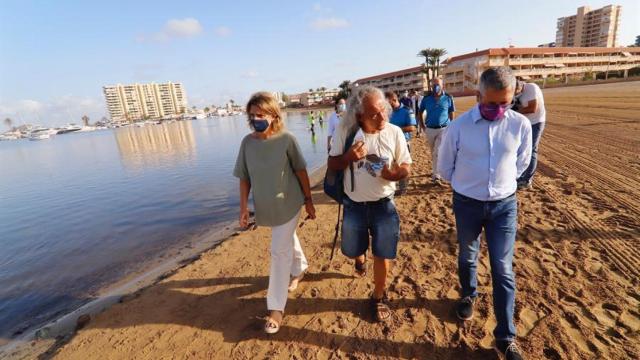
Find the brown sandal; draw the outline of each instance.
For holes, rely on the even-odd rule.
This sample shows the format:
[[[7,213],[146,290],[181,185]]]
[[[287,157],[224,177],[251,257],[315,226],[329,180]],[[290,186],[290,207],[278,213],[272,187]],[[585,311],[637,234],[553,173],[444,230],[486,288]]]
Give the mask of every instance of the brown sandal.
[[[376,299],[372,294],[371,301],[373,316],[378,322],[383,322],[387,320],[391,317],[391,311],[388,304],[389,300],[385,294],[381,299]]]

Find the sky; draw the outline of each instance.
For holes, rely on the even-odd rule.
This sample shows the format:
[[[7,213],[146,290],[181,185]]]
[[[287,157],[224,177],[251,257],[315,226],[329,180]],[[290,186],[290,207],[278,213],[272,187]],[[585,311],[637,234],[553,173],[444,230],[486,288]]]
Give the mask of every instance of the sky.
[[[167,1],[161,0],[119,1],[64,1],[0,0],[0,120],[10,116],[16,124],[33,123],[53,126],[71,122],[79,123],[84,113],[94,121],[108,115],[102,92],[103,85],[154,82],[181,82],[186,90],[189,106],[221,105],[230,99],[243,104],[253,92],[264,90],[297,93],[320,87],[335,88],[344,80],[351,80],[419,65],[422,59],[416,56],[420,49],[429,47],[446,48],[449,57],[492,47],[527,47],[555,41],[556,18],[574,14],[579,6],[588,5],[595,9],[612,3],[607,1],[557,0],[517,1],[490,0],[305,1]],[[640,0],[620,0],[614,3],[623,7],[619,37],[621,46],[632,44],[640,33]]]

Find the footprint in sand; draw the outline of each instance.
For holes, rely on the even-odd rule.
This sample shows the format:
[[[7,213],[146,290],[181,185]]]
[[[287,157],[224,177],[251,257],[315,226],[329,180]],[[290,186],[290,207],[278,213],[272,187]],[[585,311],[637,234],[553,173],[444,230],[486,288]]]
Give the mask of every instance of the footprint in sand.
[[[537,312],[531,309],[524,307],[519,313],[517,317],[517,333],[524,337],[528,336],[531,331],[536,327],[540,320],[546,316],[546,315],[543,311]]]

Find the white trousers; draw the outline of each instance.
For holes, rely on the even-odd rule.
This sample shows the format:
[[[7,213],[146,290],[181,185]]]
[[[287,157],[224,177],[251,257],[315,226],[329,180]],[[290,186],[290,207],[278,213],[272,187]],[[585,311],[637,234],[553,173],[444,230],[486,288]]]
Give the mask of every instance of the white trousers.
[[[272,227],[271,254],[271,259],[269,283],[267,294],[267,306],[268,310],[273,310],[284,311],[288,295],[288,289],[290,282],[290,276],[297,276],[307,269],[308,263],[303,251],[298,237],[295,232],[300,214],[299,211],[291,220],[282,225]]]
[[[425,136],[430,148],[432,160],[432,178],[440,177],[437,169],[438,151],[440,146],[442,135],[446,128],[435,129],[429,128],[425,128]]]

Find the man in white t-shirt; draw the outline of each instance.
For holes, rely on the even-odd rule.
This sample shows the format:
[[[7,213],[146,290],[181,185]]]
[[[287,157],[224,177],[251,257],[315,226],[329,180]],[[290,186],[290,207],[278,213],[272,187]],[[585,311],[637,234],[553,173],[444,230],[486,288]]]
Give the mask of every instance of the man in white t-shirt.
[[[331,148],[332,138],[334,135],[337,127],[340,121],[340,117],[346,110],[346,102],[344,98],[340,98],[335,101],[334,107],[335,111],[331,115],[328,121],[329,124],[327,140],[327,151],[330,151]]]
[[[371,244],[374,262],[374,289],[371,299],[373,315],[379,321],[384,321],[390,318],[391,313],[385,293],[387,273],[389,269],[390,261],[396,257],[400,229],[399,224],[400,220],[393,200],[397,181],[408,177],[412,160],[408,151],[405,136],[400,128],[388,123],[390,108],[381,90],[372,86],[363,86],[355,89],[348,101],[347,111],[336,131],[329,155],[328,167],[335,170],[344,170],[344,188],[345,192],[341,250],[344,255],[355,259],[356,272],[363,276],[366,272],[365,255]],[[345,153],[344,150],[346,139],[355,133],[353,144]],[[353,188],[351,180],[353,171]]]
[[[517,179],[518,189],[523,189],[530,188],[532,183],[532,179],[536,170],[537,164],[538,148],[541,137],[545,127],[546,119],[546,111],[542,92],[538,85],[534,83],[527,83],[519,79],[516,86],[515,95],[514,110],[522,114],[529,119],[532,127],[532,150],[530,164],[523,174]]]

